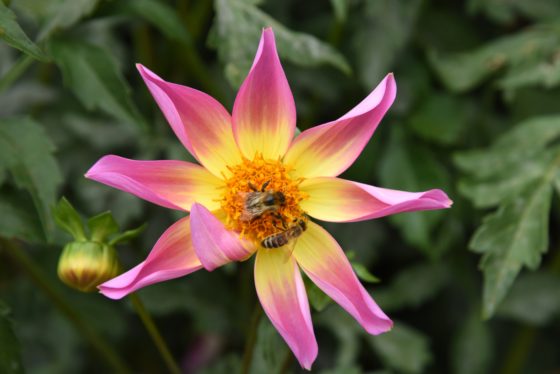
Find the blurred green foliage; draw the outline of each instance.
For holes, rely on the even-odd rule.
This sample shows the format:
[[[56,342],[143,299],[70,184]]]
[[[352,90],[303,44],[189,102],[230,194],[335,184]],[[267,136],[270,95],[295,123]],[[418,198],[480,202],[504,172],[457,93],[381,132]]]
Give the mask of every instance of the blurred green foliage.
[[[107,368],[71,315],[86,323],[136,372],[163,372],[164,366],[128,302],[81,294],[65,287],[56,277],[56,262],[67,237],[55,227],[51,208],[63,193],[81,211],[91,217],[109,209],[115,214],[107,227],[132,227],[148,221],[149,229],[118,251],[126,269],[142,261],[163,230],[179,216],[175,213],[82,178],[84,173],[101,155],[112,153],[138,159],[192,159],[175,139],[133,65],[138,61],[168,80],[206,91],[231,109],[237,89],[252,63],[262,26],[273,26],[281,59],[296,100],[300,130],[338,118],[366,95],[387,72],[394,71],[398,87],[397,100],[357,162],[343,176],[347,178],[384,187],[407,190],[444,189],[455,202],[452,210],[412,213],[360,223],[325,225],[346,250],[352,250],[354,267],[364,282],[381,307],[396,321],[393,332],[373,338],[317,288],[308,288],[320,350],[313,370],[322,373],[550,373],[560,370],[560,229],[560,3],[556,0],[469,0],[453,2],[440,0],[335,0],[319,2],[247,0],[13,0],[0,2],[0,299],[0,373],[107,373]],[[245,364],[243,354],[256,300],[250,264],[240,262],[211,273],[200,271],[185,278],[148,287],[139,293],[185,371],[216,374],[238,372]],[[250,368],[253,373],[300,372],[290,352],[265,317],[259,321]],[[13,251],[25,253],[37,267],[32,272]],[[44,274],[48,287],[40,288],[33,274]]]

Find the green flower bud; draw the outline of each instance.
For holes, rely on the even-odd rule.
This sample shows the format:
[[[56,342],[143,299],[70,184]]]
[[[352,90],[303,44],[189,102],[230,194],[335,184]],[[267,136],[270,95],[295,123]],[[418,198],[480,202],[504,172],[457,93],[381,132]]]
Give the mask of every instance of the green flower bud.
[[[87,241],[69,242],[64,248],[59,260],[58,267],[58,276],[67,285],[83,292],[90,292],[95,291],[98,285],[118,275],[119,269],[118,258],[114,247],[103,243]]]

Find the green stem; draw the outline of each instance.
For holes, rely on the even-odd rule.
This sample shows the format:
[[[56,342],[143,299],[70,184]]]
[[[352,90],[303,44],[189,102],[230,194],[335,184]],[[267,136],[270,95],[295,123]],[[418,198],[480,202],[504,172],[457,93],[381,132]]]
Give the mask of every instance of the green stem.
[[[145,308],[144,305],[140,299],[136,294],[131,294],[130,297],[133,306],[157,348],[170,373],[177,374],[181,374],[181,370],[173,358],[172,354],[170,352],[168,347],[149,313]]]
[[[23,249],[12,241],[0,237],[0,248],[4,249],[8,255],[12,258],[40,289],[42,289],[52,302],[90,343],[97,351],[111,369],[112,372],[119,373],[131,373],[126,365],[108,344],[70,305],[56,290],[49,280],[40,268]]]
[[[257,334],[260,319],[262,315],[262,309],[259,303],[257,303],[252,316],[251,321],[250,327],[248,332],[247,337],[243,358],[241,373],[248,374],[250,371],[253,355],[255,344],[256,346]]]
[[[34,60],[33,58],[27,55],[22,55],[16,62],[8,71],[5,75],[0,78],[0,94],[5,90],[27,70]]]

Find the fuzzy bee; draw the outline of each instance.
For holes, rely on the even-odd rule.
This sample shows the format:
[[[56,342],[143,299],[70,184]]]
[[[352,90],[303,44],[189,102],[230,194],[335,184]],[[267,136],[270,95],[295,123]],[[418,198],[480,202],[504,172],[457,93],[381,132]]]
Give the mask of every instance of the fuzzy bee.
[[[262,240],[261,246],[269,249],[282,247],[290,243],[295,246],[295,240],[307,229],[307,225],[304,219],[299,219],[295,224],[289,227],[284,230],[277,233],[271,235]]]
[[[285,196],[281,191],[267,190],[266,189],[271,181],[266,181],[259,190],[251,183],[248,184],[252,191],[239,194],[243,200],[243,210],[240,217],[240,221],[251,221],[261,216],[267,212],[275,212],[282,206],[285,204]]]

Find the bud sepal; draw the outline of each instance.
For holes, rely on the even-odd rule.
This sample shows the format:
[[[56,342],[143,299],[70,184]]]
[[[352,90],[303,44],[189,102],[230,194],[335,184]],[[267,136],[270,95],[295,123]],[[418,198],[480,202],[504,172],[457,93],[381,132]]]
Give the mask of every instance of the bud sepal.
[[[83,292],[89,292],[96,291],[98,285],[117,276],[120,271],[118,256],[115,249],[116,244],[128,241],[139,235],[147,225],[141,226],[135,229],[121,232],[117,223],[110,212],[104,212],[88,219],[86,228],[81,216],[64,196],[53,209],[53,213],[56,223],[73,237],[74,241],[66,244],[59,259],[57,272],[60,279],[70,287]]]

